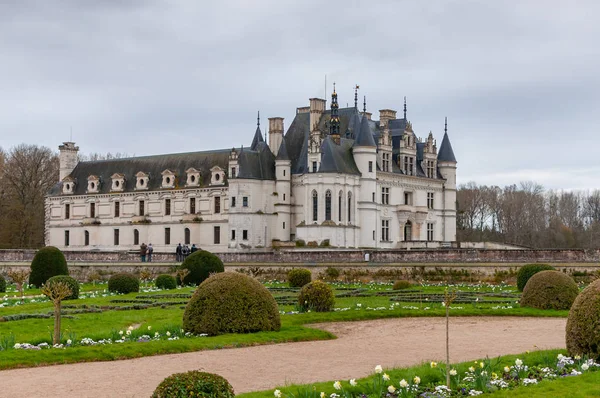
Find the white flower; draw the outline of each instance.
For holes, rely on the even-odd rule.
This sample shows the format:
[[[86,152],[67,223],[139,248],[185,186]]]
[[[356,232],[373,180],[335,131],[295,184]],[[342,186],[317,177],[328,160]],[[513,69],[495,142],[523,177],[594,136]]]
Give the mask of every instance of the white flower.
[[[504,367],[504,372],[507,373],[509,373],[510,372],[510,368],[507,366]]]
[[[128,329],[130,331],[132,331],[133,330],[133,326],[129,326]]]
[[[121,335],[122,336],[124,332],[121,330],[119,331],[119,335]]]
[[[396,390],[396,389],[393,385],[389,385],[391,386],[388,386],[388,392],[393,394]]]
[[[389,375],[385,373],[384,373],[382,377],[384,381],[389,381],[390,379]]]
[[[585,363],[581,365],[581,369],[584,371],[587,371],[589,369],[589,365],[586,363]]]
[[[377,365],[375,368],[375,373],[380,374],[378,373],[382,373],[382,369],[381,365]]]
[[[415,376],[413,380],[413,383],[418,385],[419,384],[421,380],[420,378],[421,377]]]
[[[456,376],[457,374],[457,370],[455,369],[451,369],[449,372],[450,375],[452,376]]]
[[[21,348],[21,344],[17,343],[14,345],[14,349],[19,349]]]
[[[400,387],[403,388],[409,387],[408,386],[409,384],[408,383],[405,379],[402,379],[399,383]]]
[[[577,355],[575,355],[574,358],[576,360],[580,360],[581,358],[581,356]]]
[[[68,339],[66,343],[69,345],[73,344],[72,343],[72,340],[70,339]]]
[[[148,326],[148,331],[149,331],[153,328],[151,326]]]
[[[471,366],[471,367],[468,368],[469,372],[474,372],[475,370],[475,368]]]
[[[519,359],[516,359],[515,361],[515,365],[518,367],[522,366],[523,365],[523,361]]]
[[[354,380],[356,379],[350,379],[349,381],[350,385],[354,387],[355,385],[356,387],[358,383]]]
[[[155,332],[154,337],[159,337],[159,333],[157,332]]]
[[[127,330],[126,333],[126,335],[129,335],[127,336],[131,335],[131,330]]]
[[[281,398],[282,396],[282,392],[280,390],[276,389],[274,392],[274,396],[277,398]]]
[[[432,361],[430,364],[431,369],[432,368],[436,368],[437,367],[437,363]]]
[[[562,354],[558,354],[557,357],[558,360],[560,360],[565,356]]]
[[[167,337],[170,337],[171,335],[171,334],[168,330],[166,333]]]
[[[320,393],[320,398],[325,398],[326,394],[323,392]]]
[[[482,362],[479,363],[481,369],[482,368],[484,367],[484,363]]]
[[[339,381],[335,381],[333,385],[333,387],[337,390],[341,390],[342,387],[340,382]]]

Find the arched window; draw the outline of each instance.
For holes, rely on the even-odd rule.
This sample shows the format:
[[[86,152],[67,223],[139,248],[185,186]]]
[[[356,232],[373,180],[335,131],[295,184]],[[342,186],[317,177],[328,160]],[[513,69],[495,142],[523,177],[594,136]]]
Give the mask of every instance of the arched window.
[[[134,239],[133,237],[134,245],[139,245],[139,231],[136,229],[135,228],[133,232],[134,234]]]
[[[89,231],[85,230],[87,231],[84,231],[84,245],[87,246],[90,244],[89,241]]]
[[[411,241],[412,239],[412,224],[410,220],[408,221],[407,221],[404,227],[404,241]]]
[[[325,197],[325,220],[331,220],[332,218],[332,206],[331,191],[327,189]]]
[[[312,192],[312,201],[313,221],[315,221],[316,222],[318,218],[318,195],[315,189]]]
[[[185,244],[190,244],[191,239],[190,234],[190,230],[189,228],[185,228],[184,233],[184,238]]]
[[[350,192],[348,192],[348,196],[347,211],[347,220],[349,224],[352,220],[351,214],[352,206],[352,193]]]
[[[341,222],[342,220],[342,206],[343,198],[342,200],[343,192],[341,191],[339,192],[338,201],[338,221]]]

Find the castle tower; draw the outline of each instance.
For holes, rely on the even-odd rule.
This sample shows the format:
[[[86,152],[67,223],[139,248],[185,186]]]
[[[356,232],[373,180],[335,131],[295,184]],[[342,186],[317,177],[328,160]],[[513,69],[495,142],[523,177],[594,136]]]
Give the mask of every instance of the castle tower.
[[[75,142],[63,142],[63,144],[59,146],[59,165],[60,169],[59,174],[59,181],[61,181],[71,173],[76,166],[78,162],[77,158],[79,147],[75,146]]]
[[[378,163],[382,172],[392,172],[392,141],[389,129],[389,121],[396,119],[396,111],[388,109],[379,110],[380,130],[380,134],[378,144]]]
[[[335,89],[335,82],[332,95],[331,106],[330,132],[329,133],[334,142],[339,145],[340,143],[340,126],[338,98]]]
[[[400,143],[399,157],[398,158],[399,163],[398,165],[406,175],[416,175],[417,163],[417,151],[416,138],[411,124],[407,119],[406,96],[404,102],[404,107],[405,131],[403,132],[402,139]]]
[[[445,121],[444,135],[437,158],[437,166],[442,177],[446,180],[443,186],[443,196],[442,235],[442,241],[448,242],[451,241],[456,241],[456,174],[457,162],[447,132],[447,117]]]
[[[323,137],[321,136],[321,132],[319,128],[319,124],[321,117],[325,110],[326,101],[318,98],[310,98],[310,132],[308,154],[308,168],[310,173],[319,171],[321,160],[321,146]]]
[[[273,154],[277,156],[279,148],[283,140],[284,124],[283,125],[284,119],[281,117],[268,118],[269,122],[269,146]]]
[[[292,212],[291,195],[291,163],[286,146],[285,139],[283,139],[279,148],[275,162],[276,174],[276,179],[275,188],[278,195],[277,201],[274,206],[277,217],[277,225],[274,232],[274,237],[282,241],[289,241],[292,230],[291,219]]]

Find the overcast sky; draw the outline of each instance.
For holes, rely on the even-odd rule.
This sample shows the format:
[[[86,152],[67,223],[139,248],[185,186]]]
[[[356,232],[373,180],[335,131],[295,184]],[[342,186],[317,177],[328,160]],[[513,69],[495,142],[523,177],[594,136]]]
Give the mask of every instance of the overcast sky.
[[[21,143],[44,145],[54,149],[71,135],[83,153],[123,152],[138,155],[213,149],[250,144],[256,125],[256,112],[260,109],[264,133],[268,124],[267,117],[284,116],[287,130],[298,106],[308,106],[308,98],[325,96],[324,78],[327,74],[328,96],[335,80],[341,106],[353,102],[353,85],[360,84],[360,96],[367,95],[367,108],[377,117],[380,108],[402,109],[403,96],[408,97],[408,115],[418,136],[426,137],[430,129],[441,144],[445,115],[449,121],[449,134],[458,162],[458,181],[502,186],[530,179],[554,189],[600,189],[600,1],[415,1],[316,1],[310,0],[166,1],[136,0],[52,1],[0,0],[0,147],[8,149]]]

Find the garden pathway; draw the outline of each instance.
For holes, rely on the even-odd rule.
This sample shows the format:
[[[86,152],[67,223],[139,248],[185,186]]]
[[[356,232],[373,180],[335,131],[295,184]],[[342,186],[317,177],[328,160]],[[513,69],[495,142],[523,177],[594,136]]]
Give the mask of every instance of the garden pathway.
[[[441,361],[444,355],[445,318],[398,318],[381,320],[319,324],[318,327],[338,335],[337,340],[290,343],[242,348],[196,352],[148,357],[121,361],[85,363],[0,371],[0,397],[95,397],[149,397],[154,389],[164,378],[173,373],[196,369],[217,373],[229,380],[237,393],[273,388],[288,383],[303,383],[338,379],[343,380],[368,376],[379,363],[384,367],[409,366],[432,360]],[[456,362],[523,352],[538,349],[564,348],[565,318],[475,317],[456,317],[450,319],[451,337],[451,361]]]

